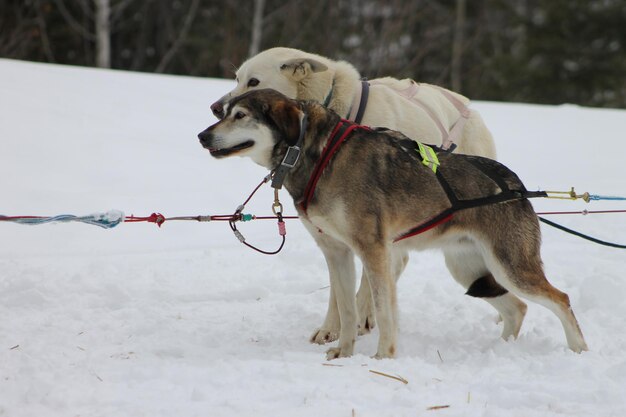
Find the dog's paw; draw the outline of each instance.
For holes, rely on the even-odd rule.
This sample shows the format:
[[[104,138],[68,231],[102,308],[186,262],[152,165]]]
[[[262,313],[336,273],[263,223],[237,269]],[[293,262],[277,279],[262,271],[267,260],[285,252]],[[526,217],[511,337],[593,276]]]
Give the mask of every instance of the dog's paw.
[[[358,325],[358,335],[361,336],[370,333],[373,328],[374,330],[375,324],[375,320],[373,316],[371,315],[367,315],[364,320],[360,320],[360,322]]]
[[[329,343],[334,341],[338,339],[339,335],[339,330],[332,330],[320,328],[316,329],[309,339],[311,343],[313,343],[321,345]]]
[[[588,351],[589,349],[586,343],[583,338],[583,340],[575,342],[575,343],[569,345],[570,349],[576,353],[581,353],[585,351]]]
[[[327,360],[331,360],[344,357],[350,357],[353,353],[351,348],[349,352],[348,349],[342,349],[338,347],[334,347],[327,350],[326,355]]]
[[[383,349],[382,350],[379,346],[378,352],[373,356],[373,359],[391,359],[395,358],[395,347],[392,345],[388,347]]]

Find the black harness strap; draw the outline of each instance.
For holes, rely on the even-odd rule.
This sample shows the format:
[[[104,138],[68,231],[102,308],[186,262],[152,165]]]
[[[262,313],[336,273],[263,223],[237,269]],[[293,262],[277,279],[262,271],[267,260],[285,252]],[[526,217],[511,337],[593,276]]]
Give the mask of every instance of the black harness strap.
[[[446,194],[450,202],[451,206],[432,218],[406,232],[394,239],[394,243],[427,231],[452,219],[454,214],[459,211],[471,208],[517,200],[540,197],[547,197],[547,193],[543,191],[536,191],[532,192],[528,191],[522,186],[522,190],[511,190],[503,177],[474,160],[470,156],[469,162],[475,167],[496,183],[501,190],[498,194],[467,200],[463,200],[459,199],[454,191],[439,169],[435,173],[440,185]],[[411,154],[420,156],[419,152],[415,152],[417,146],[415,142],[408,140],[401,141],[400,145],[406,150],[412,150]],[[438,152],[436,153],[447,152],[436,146],[430,146]]]
[[[324,107],[328,107],[330,104],[334,92],[336,80],[333,76],[331,87],[324,101],[323,105]]]
[[[480,171],[497,184],[500,189],[504,192],[510,191],[508,185],[502,176],[494,174],[493,170],[488,169],[473,158],[469,156],[468,160],[472,165]]]
[[[365,80],[361,81],[362,92],[358,110],[354,122],[360,126],[367,105],[369,93],[369,83]]]
[[[442,188],[445,192],[453,208],[454,207],[459,205],[461,201],[457,198],[456,194],[448,183],[443,176],[440,169],[438,169],[435,174]]]

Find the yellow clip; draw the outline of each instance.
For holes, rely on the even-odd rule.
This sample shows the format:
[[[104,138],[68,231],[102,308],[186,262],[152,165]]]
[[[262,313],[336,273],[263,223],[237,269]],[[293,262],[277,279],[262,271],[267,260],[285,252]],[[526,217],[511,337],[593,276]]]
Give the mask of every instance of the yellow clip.
[[[418,142],[417,144],[419,149],[419,153],[422,159],[422,163],[426,166],[430,168],[435,174],[440,163],[437,156],[435,151],[431,147]]]
[[[583,199],[586,203],[590,203],[590,194],[587,192],[577,195],[573,186],[570,191],[546,191],[547,194],[558,194],[555,196],[548,195],[547,198],[572,200]]]

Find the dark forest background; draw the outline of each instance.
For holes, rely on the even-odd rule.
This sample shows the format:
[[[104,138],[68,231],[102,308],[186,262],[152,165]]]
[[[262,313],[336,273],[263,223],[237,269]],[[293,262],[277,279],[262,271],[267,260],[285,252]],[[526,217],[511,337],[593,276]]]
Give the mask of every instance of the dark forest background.
[[[554,104],[567,102],[591,106],[626,108],[626,0],[281,0],[0,0],[0,57],[75,65],[107,67],[126,70],[228,78],[233,78],[234,69],[247,58],[261,50],[276,46],[292,47],[351,62],[367,78],[387,75],[443,85],[475,99]]]

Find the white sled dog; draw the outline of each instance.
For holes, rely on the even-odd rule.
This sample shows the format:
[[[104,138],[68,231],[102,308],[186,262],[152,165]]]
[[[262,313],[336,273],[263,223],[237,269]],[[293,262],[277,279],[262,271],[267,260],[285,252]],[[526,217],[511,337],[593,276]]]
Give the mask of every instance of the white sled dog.
[[[318,101],[345,118],[367,126],[384,127],[399,131],[412,139],[426,143],[441,144],[444,149],[457,146],[455,152],[487,157],[495,159],[496,153],[493,140],[479,113],[467,107],[469,101],[466,97],[443,88],[407,79],[400,80],[389,77],[371,80],[366,92],[359,72],[348,62],[336,61],[317,55],[294,49],[278,47],[264,51],[244,62],[236,73],[237,86],[210,106],[216,117],[223,118],[228,108],[230,99],[251,90],[265,88],[274,89],[293,99]],[[321,327],[315,330],[311,337],[312,342],[322,344],[337,340],[341,328],[335,293],[331,291],[327,315]],[[363,274],[357,297],[359,316],[359,334],[368,333],[375,325],[375,313],[368,281]],[[444,251],[446,262],[451,272],[463,268],[463,260]]]
[[[546,196],[543,192],[528,191],[515,174],[503,165],[491,159],[440,151],[413,141],[398,132],[385,129],[372,129],[343,120],[334,112],[313,101],[295,101],[271,89],[247,92],[232,100],[225,117],[199,134],[200,143],[216,158],[244,156],[273,171],[272,187],[279,189],[284,186],[292,197],[300,218],[328,260],[331,287],[335,293],[341,324],[338,345],[327,350],[327,359],[353,355],[357,333],[357,310],[354,296],[356,276],[352,260],[348,255],[356,252],[362,262],[371,288],[380,332],[376,358],[393,358],[397,351],[397,317],[396,278],[405,265],[407,251],[441,247],[460,260],[458,266],[449,268],[455,279],[467,289],[467,294],[484,299],[499,311],[504,323],[502,337],[517,336],[527,307],[518,295],[549,308],[561,321],[569,347],[577,353],[588,349],[571,307],[568,296],[551,285],[544,274],[540,252],[540,226],[529,198]]]

